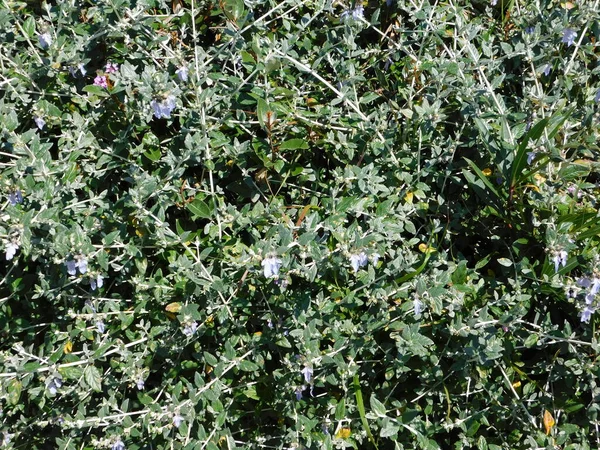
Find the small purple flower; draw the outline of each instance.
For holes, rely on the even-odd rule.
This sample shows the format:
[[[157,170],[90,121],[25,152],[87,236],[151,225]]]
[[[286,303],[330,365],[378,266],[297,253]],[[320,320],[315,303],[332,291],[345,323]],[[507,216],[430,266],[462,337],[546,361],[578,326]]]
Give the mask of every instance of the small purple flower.
[[[103,321],[97,321],[96,324],[97,331],[101,334],[104,334],[105,330],[105,325]]]
[[[303,398],[302,393],[306,388],[306,386],[301,386],[296,389],[295,393],[297,401],[301,400]]]
[[[139,378],[136,382],[136,387],[137,385],[138,390],[143,390],[145,386],[145,383],[143,379]]]
[[[182,332],[183,332],[183,334],[189,337],[190,337],[197,331],[198,325],[195,321],[185,325],[185,326]]]
[[[566,46],[571,46],[574,42],[574,41],[577,36],[577,32],[574,30],[570,28],[565,28],[563,31],[563,36],[561,42],[565,43],[568,45]]]
[[[73,260],[66,261],[67,271],[69,275],[75,276],[77,272],[77,268],[81,274],[86,274],[88,267],[88,263],[86,258],[78,254]]]
[[[120,438],[111,446],[111,450],[125,450],[125,445]]]
[[[367,256],[365,252],[361,252],[358,254],[352,254],[350,257],[350,262],[352,267],[354,271],[354,273],[357,273],[360,268],[366,266],[368,262],[368,260]]]
[[[363,19],[364,17],[364,7],[360,4],[356,6],[352,12],[352,18],[357,21]]]
[[[264,258],[261,263],[263,270],[265,278],[270,278],[279,276],[279,271],[282,265],[282,260],[274,256]]]
[[[23,197],[21,191],[18,189],[14,191],[10,193],[9,193],[8,197],[9,203],[13,206],[14,206],[23,202]]]
[[[57,377],[55,377],[51,379],[47,385],[47,388],[50,393],[50,394],[55,395],[60,387],[62,386],[62,379]]]
[[[372,259],[373,265],[376,265],[378,262],[380,257],[381,257],[378,253],[374,253],[371,255]]]
[[[18,244],[14,242],[10,242],[8,243],[7,243],[5,248],[6,254],[6,260],[9,261],[13,259],[16,253],[19,248]]]
[[[187,66],[183,66],[179,68],[175,71],[175,72],[178,78],[181,82],[186,82],[188,81],[188,77],[189,69],[188,70]]]
[[[525,33],[528,34],[533,34],[535,31],[535,27],[533,26],[529,26],[525,28]]]
[[[173,416],[173,425],[177,428],[179,428],[184,419],[181,415],[177,414]]]
[[[490,2],[491,6],[496,6],[497,4],[497,0],[491,0]]]
[[[543,69],[542,72],[545,76],[549,76],[549,75],[551,71],[551,66],[550,64],[546,64]]]
[[[43,33],[38,36],[39,41],[40,45],[43,49],[45,49],[49,48],[53,41],[51,36],[50,33]]]
[[[566,266],[567,262],[568,253],[563,250],[556,253],[555,254],[552,260],[554,263],[555,268],[555,272],[558,272],[560,264],[564,267]]]
[[[44,119],[42,117],[38,116],[34,116],[34,119],[33,119],[38,129],[42,130],[44,127],[46,123]]]
[[[591,293],[587,293],[585,297],[585,301],[586,305],[592,305],[595,299],[595,295]]]
[[[592,285],[590,292],[590,294],[594,295],[598,294],[599,291],[600,293],[600,279],[595,277],[593,280]]]
[[[363,6],[359,4],[353,9],[349,9],[344,11],[341,15],[341,19],[345,21],[351,18],[352,20],[357,21],[364,19],[364,8]]]
[[[301,370],[301,374],[303,375],[306,382],[306,383],[310,383],[313,374],[313,370],[311,367],[307,366],[306,366]]]
[[[93,85],[98,86],[104,88],[108,88],[108,86],[106,76],[100,75],[99,75],[95,77]]]
[[[596,311],[588,305],[588,306],[585,307],[581,314],[581,322],[589,323],[591,316],[591,315]]]
[[[118,64],[109,62],[108,61],[105,67],[105,73],[109,74],[116,73],[118,70]]]
[[[79,71],[83,77],[84,76],[87,74],[87,69],[86,71],[85,66],[83,63],[79,63],[76,68],[72,66],[71,66],[68,68],[71,75],[71,76],[76,77],[77,75],[77,71]]]
[[[527,152],[527,164],[530,165],[532,163],[536,156],[536,152]]]
[[[166,118],[171,118],[171,112],[175,109],[176,105],[176,98],[171,95],[161,101],[157,101],[156,99],[153,99],[150,104],[154,111],[154,115],[157,119]]]
[[[599,89],[596,94],[594,98],[594,100],[596,103],[600,102],[600,89]]]
[[[6,446],[10,443],[12,438],[14,435],[15,434],[11,434],[5,431],[4,430],[2,441],[0,442],[0,446]]]
[[[90,280],[90,286],[92,290],[97,290],[95,289],[100,288],[103,286],[103,282],[104,278],[101,274],[98,274],[94,279],[93,276]]]
[[[413,299],[413,305],[415,317],[421,314],[422,310],[423,304],[419,299],[420,298],[415,297],[414,301]]]

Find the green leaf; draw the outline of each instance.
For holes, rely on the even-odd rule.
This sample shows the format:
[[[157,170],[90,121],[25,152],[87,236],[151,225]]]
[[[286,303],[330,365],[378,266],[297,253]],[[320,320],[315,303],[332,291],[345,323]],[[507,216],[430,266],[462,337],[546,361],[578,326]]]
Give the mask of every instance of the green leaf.
[[[508,267],[510,267],[514,264],[513,263],[510,259],[506,258],[498,258],[497,262],[503,266]]]
[[[287,140],[282,143],[279,147],[279,150],[287,150],[304,149],[308,149],[309,147],[307,142],[305,139],[295,138],[293,139]]]
[[[588,176],[591,171],[591,167],[588,165],[584,165],[575,163],[571,163],[561,169],[558,174],[559,178],[565,181],[570,181],[583,178]]]
[[[22,390],[22,384],[18,379],[13,379],[8,385],[8,400],[9,404],[14,405],[18,405]]]
[[[239,364],[240,369],[246,372],[255,372],[259,370],[259,366],[256,364],[250,361],[246,360],[242,360]]]
[[[268,120],[268,114],[270,111],[269,106],[266,101],[262,99],[258,99],[257,102],[257,115],[259,122],[264,129]]]
[[[85,367],[84,374],[84,379],[87,385],[94,391],[99,392],[102,390],[101,381],[101,375],[98,369],[94,366],[90,366]]]
[[[383,403],[382,403],[376,398],[374,394],[371,394],[370,401],[371,410],[378,416],[381,417],[385,417],[387,413],[386,409]]]
[[[493,194],[496,200],[502,198],[498,192],[493,184],[489,181],[487,176],[476,166],[474,162],[467,158],[464,158],[472,169],[483,183],[492,195]]]
[[[110,233],[103,237],[102,241],[104,245],[109,246],[113,243],[115,239],[120,233],[119,229]]]
[[[36,31],[36,27],[34,18],[31,16],[27,18],[23,24],[23,29],[27,37],[31,39],[35,37]]]
[[[510,177],[511,186],[515,186],[517,175],[521,173],[526,165],[527,161],[527,155],[528,145],[530,140],[537,140],[543,132],[549,121],[549,118],[544,118],[534,125],[523,138],[517,149],[517,152],[513,161],[511,172],[511,179]]]
[[[209,207],[206,203],[199,199],[196,199],[192,202],[187,204],[186,207],[193,215],[195,219],[197,217],[202,218],[211,218],[211,211]]]
[[[530,334],[526,340],[525,339],[524,345],[529,348],[533,347],[537,344],[539,337],[538,335],[534,333],[535,334]]]

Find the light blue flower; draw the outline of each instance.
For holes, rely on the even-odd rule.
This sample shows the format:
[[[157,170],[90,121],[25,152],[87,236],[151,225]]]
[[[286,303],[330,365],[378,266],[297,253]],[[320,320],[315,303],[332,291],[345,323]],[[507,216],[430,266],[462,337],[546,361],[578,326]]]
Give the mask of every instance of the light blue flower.
[[[577,38],[577,32],[574,30],[570,28],[565,28],[563,31],[563,36],[561,42],[565,43],[568,45],[566,46],[570,46],[574,43],[576,36]]]
[[[111,450],[125,450],[125,444],[123,443],[121,439],[119,439],[112,445]]]
[[[551,71],[551,66],[550,64],[546,64],[543,69],[542,72],[545,76],[549,76],[549,75]]]
[[[175,72],[179,80],[183,82],[187,82],[188,81],[188,77],[189,69],[188,70],[187,66],[181,66],[183,67],[178,68]]]
[[[67,271],[69,275],[75,276],[78,269],[81,274],[85,274],[88,269],[88,264],[87,260],[84,256],[78,255],[72,260],[66,261]]]
[[[359,21],[363,19],[364,19],[364,7],[360,4],[355,7],[356,8],[346,10],[341,14],[340,18],[345,21],[351,19],[354,21]]]
[[[307,387],[303,385],[303,386],[298,387],[295,392],[296,397],[297,401],[301,400],[303,398],[302,393],[306,388]]]
[[[93,276],[90,280],[90,286],[92,290],[97,290],[95,289],[100,288],[103,286],[103,282],[104,278],[101,274],[98,274],[94,279]]]
[[[105,331],[105,325],[103,321],[97,321],[96,324],[97,331],[101,334],[103,334]]]
[[[373,264],[374,265],[376,265],[378,262],[381,255],[377,253],[373,253],[371,256]]]
[[[38,37],[40,45],[43,49],[45,49],[49,48],[53,41],[52,36],[48,32],[41,34]]]
[[[563,267],[565,267],[567,263],[568,254],[566,251],[562,250],[555,253],[552,259],[554,263],[555,268],[555,272],[558,272],[561,263]]]
[[[3,438],[1,442],[0,441],[0,446],[6,446],[10,443],[12,438],[14,435],[15,434],[11,434],[5,431],[3,433]]]
[[[50,394],[55,395],[60,387],[62,387],[62,379],[58,377],[55,377],[50,379],[50,380],[47,384],[47,388],[50,393]]]
[[[357,273],[360,268],[366,266],[368,262],[368,258],[365,252],[361,252],[358,254],[352,254],[350,257],[350,263],[355,273]]]
[[[197,330],[198,326],[197,322],[194,321],[185,325],[183,330],[183,334],[189,337],[191,337]]]
[[[282,265],[282,260],[276,257],[272,256],[264,259],[261,263],[263,268],[264,276],[267,278],[277,277],[280,269]]]
[[[176,106],[176,98],[171,95],[161,101],[157,101],[157,99],[153,99],[150,104],[153,110],[155,117],[159,119],[164,118],[170,118],[172,112]]]
[[[532,163],[536,156],[536,152],[527,152],[527,164],[530,165]]]
[[[415,317],[421,314],[423,305],[419,298],[415,297],[414,301],[413,299],[413,305]]]
[[[21,191],[18,189],[14,191],[10,193],[9,193],[8,197],[9,203],[13,206],[14,206],[23,202],[23,197]]]
[[[310,383],[313,374],[313,370],[311,367],[307,366],[305,366],[301,371],[301,373],[304,377],[304,379],[306,383]]]
[[[497,4],[497,0],[491,0],[490,2],[491,6],[496,6]]]
[[[19,248],[19,245],[13,241],[12,241],[8,243],[7,243],[5,248],[6,254],[6,260],[9,261],[13,259],[16,253]]]
[[[588,306],[585,307],[581,314],[581,322],[589,323],[591,316],[595,311],[592,307],[588,305]]]
[[[600,89],[599,89],[596,94],[594,100],[596,103],[600,102]]]
[[[181,415],[177,414],[173,416],[173,425],[177,428],[179,428],[184,419]]]
[[[38,116],[34,116],[34,119],[33,119],[38,129],[42,130],[44,127],[46,123],[44,119],[42,117]]]
[[[136,387],[137,385],[138,390],[143,390],[145,386],[145,383],[143,379],[139,378],[136,382]]]

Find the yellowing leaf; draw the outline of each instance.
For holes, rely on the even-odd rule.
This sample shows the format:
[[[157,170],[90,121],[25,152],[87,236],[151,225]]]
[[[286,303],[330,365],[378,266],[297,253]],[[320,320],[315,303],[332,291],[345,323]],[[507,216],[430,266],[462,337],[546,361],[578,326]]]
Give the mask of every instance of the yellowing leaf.
[[[541,175],[542,174],[536,173],[534,176],[535,181],[540,184],[546,181],[546,178]]]
[[[404,198],[404,200],[408,203],[413,203],[414,194],[411,192],[407,192],[407,193]]]
[[[174,302],[169,304],[165,307],[166,312],[167,311],[173,313],[178,313],[181,309],[181,304],[178,302]]]
[[[344,427],[339,430],[338,430],[335,436],[338,439],[347,439],[350,437],[351,433],[351,432],[350,428]]]
[[[569,10],[575,7],[575,4],[571,2],[567,1],[568,2],[562,2],[561,5],[562,8]]]
[[[67,341],[65,345],[63,350],[65,354],[69,354],[72,352],[73,344],[71,341]]]
[[[545,429],[546,435],[550,435],[553,426],[555,425],[555,421],[553,417],[549,411],[545,409],[543,417],[543,424]]]
[[[492,170],[490,168],[486,168],[481,172],[486,176],[491,176],[492,174]]]
[[[435,252],[435,248],[431,247],[424,243],[420,243],[418,247],[421,252],[426,254],[430,254]]]

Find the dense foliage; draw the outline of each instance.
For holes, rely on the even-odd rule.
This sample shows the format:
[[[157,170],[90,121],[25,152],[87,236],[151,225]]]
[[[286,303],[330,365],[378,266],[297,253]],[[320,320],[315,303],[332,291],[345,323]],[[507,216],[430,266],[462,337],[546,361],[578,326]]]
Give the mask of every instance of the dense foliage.
[[[600,296],[598,137],[600,129],[599,1],[551,0],[334,2],[321,0],[62,0],[43,2],[1,0],[0,11],[0,449],[204,449],[263,448],[457,449],[598,448],[600,396],[596,310]]]

